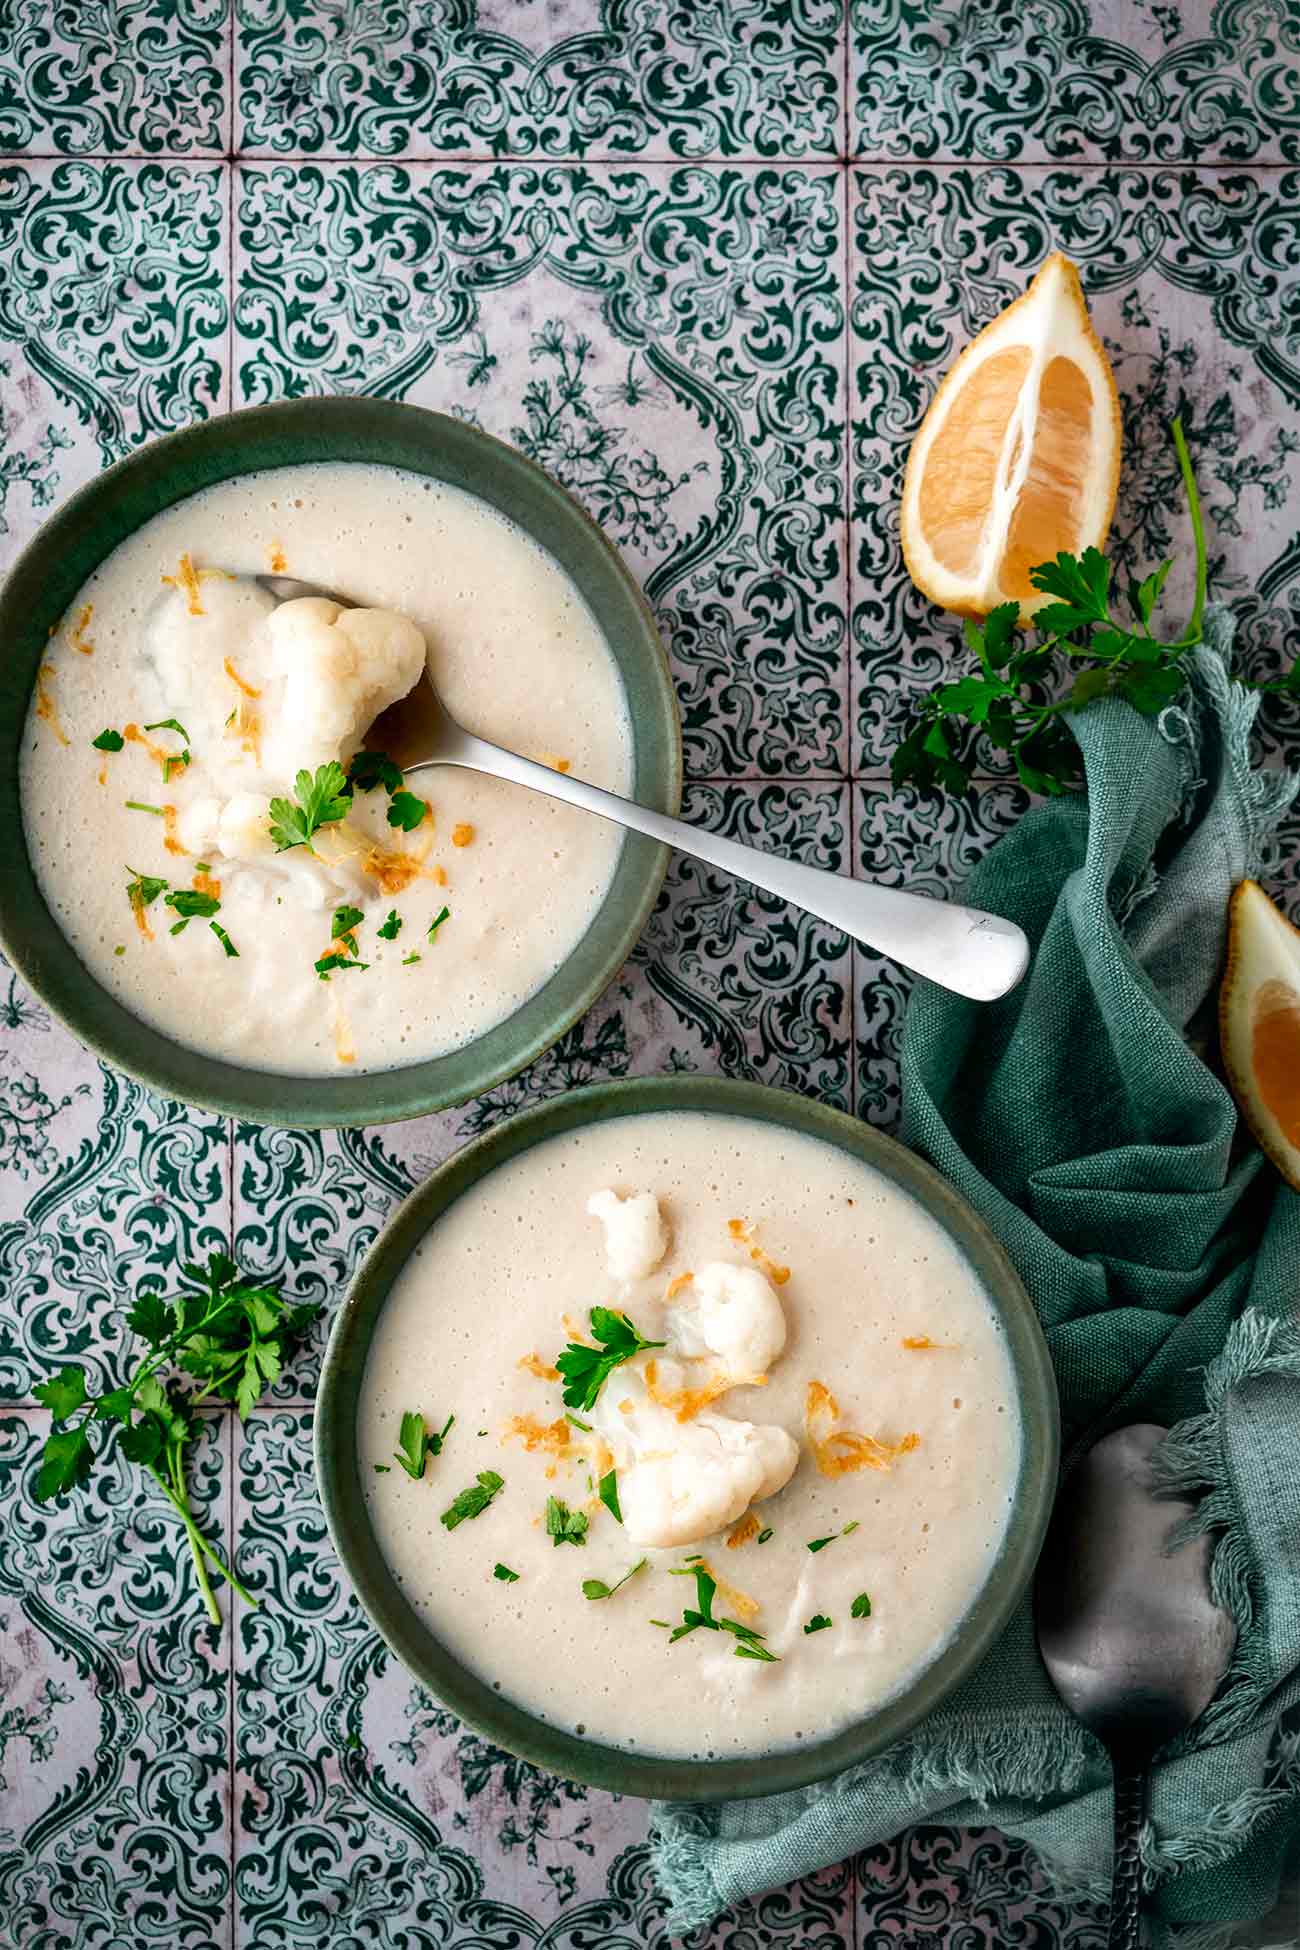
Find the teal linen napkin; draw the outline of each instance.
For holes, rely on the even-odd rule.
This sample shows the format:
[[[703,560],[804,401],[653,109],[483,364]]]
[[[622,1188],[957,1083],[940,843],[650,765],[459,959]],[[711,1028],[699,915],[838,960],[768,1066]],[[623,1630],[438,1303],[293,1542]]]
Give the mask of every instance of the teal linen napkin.
[[[1234,1670],[1210,1709],[1156,1769],[1144,1847],[1151,1906],[1166,1941],[1184,1924],[1224,1924],[1268,1913],[1284,1870],[1300,1861],[1300,1203],[1246,1137],[1229,1092],[1208,1062],[1228,898],[1297,791],[1292,775],[1251,773],[1247,746],[1256,701],[1227,678],[1230,623],[1213,611],[1183,699],[1154,722],[1111,699],[1075,719],[1088,791],[1032,809],[971,876],[969,900],[1019,921],[1036,948],[1026,982],[998,1005],[978,1006],[922,982],[910,1003],[903,1039],[903,1140],[935,1163],[996,1231],[1035,1300],[1054,1360],[1062,1399],[1066,1462],[1108,1429],[1137,1419],[1177,1426],[1160,1452],[1167,1484],[1199,1500],[1195,1525],[1213,1533],[1215,1594],[1234,1611],[1240,1635]],[[994,1825],[1035,1845],[1063,1892],[1104,1896],[1110,1855],[1111,1779],[1104,1753],[1060,1705],[1038,1657],[1028,1599],[976,1673],[902,1744],[830,1782],[801,1792],[707,1808],[657,1804],[652,1825],[655,1864],[676,1931],[702,1924],[740,1897],[782,1884],[920,1822]]]

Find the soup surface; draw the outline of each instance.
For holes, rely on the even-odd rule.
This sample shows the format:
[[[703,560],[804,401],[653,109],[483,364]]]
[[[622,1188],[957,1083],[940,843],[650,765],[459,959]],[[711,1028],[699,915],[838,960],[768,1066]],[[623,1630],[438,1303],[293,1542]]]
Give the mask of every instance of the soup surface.
[[[407,1263],[384,1304],[368,1357],[359,1422],[359,1459],[372,1522],[383,1552],[412,1604],[460,1662],[540,1718],[624,1748],[677,1758],[760,1754],[828,1736],[894,1696],[944,1647],[986,1579],[1007,1526],[1022,1440],[1005,1337],[984,1290],[946,1233],[889,1180],[826,1143],[732,1116],[682,1112],[623,1116],[544,1142],[499,1168],[448,1208]],[[398,1456],[404,1414],[444,1440],[415,1480]],[[629,1348],[629,1326],[648,1347],[602,1372],[602,1358]]]
[[[555,972],[590,926],[611,882],[621,842],[619,829],[530,792],[453,768],[377,780],[313,809],[294,796],[297,772],[353,761],[377,709],[407,688],[425,660],[452,713],[477,733],[621,793],[630,789],[631,744],[623,691],[610,650],[573,583],[538,546],[475,497],[395,469],[340,463],[270,470],[212,487],[150,520],[90,577],[52,641],[28,721],[20,778],[29,850],[48,904],[85,966],[137,1016],[181,1042],[245,1066],[303,1076],[400,1066],[465,1045],[515,1010]],[[272,596],[240,577],[278,572],[345,595],[357,612],[307,602],[277,609]],[[315,809],[327,817],[296,846],[301,824],[277,825],[269,802],[280,796],[309,827]]]

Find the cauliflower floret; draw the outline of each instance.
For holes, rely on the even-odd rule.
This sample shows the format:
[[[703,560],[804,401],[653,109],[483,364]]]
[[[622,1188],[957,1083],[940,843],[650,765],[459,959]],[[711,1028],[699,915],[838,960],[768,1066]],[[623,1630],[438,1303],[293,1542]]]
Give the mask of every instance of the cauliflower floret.
[[[712,1352],[724,1362],[729,1373],[738,1377],[764,1372],[785,1348],[787,1329],[782,1303],[770,1282],[757,1267],[710,1261],[696,1272],[691,1284],[669,1315],[668,1329],[674,1350],[689,1357]]]
[[[412,621],[393,612],[375,609],[344,609],[323,598],[304,598],[282,603],[268,618],[272,674],[283,679],[283,690],[263,741],[262,764],[271,775],[291,779],[300,768],[314,769],[331,760],[348,761],[366,730],[382,711],[412,689],[424,671],[427,651],[423,634]]]
[[[178,809],[175,837],[186,852],[202,858],[218,850],[218,836],[222,802],[215,796],[204,794],[193,799]]]
[[[265,796],[242,791],[231,797],[221,810],[217,831],[217,849],[226,858],[243,862],[264,862],[275,857],[275,848],[270,831],[269,801]]]
[[[603,1390],[591,1413],[594,1426],[608,1443],[617,1464],[620,1507],[629,1541],[642,1547],[673,1547],[696,1542],[733,1523],[753,1502],[776,1493],[788,1482],[798,1462],[799,1446],[783,1428],[734,1419],[716,1411],[705,1411],[686,1422],[651,1398],[645,1386],[641,1363],[619,1370]],[[672,1395],[688,1378],[680,1364],[662,1358],[657,1362],[656,1391]]]
[[[603,1222],[605,1233],[605,1248],[608,1271],[613,1280],[623,1281],[646,1277],[660,1263],[667,1249],[667,1232],[657,1199],[653,1193],[638,1193],[623,1199],[611,1189],[595,1192],[587,1201],[587,1213]]]

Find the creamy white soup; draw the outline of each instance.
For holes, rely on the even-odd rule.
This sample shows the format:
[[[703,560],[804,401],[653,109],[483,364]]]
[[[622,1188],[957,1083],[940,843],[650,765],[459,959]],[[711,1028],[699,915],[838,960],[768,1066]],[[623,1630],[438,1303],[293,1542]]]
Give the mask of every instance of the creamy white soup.
[[[450,768],[400,779],[388,767],[361,768],[341,796],[327,788],[356,764],[372,720],[429,669],[450,709],[470,730],[618,792],[630,789],[631,743],[622,686],[608,645],[572,582],[543,550],[477,498],[398,470],[344,462],[264,471],[213,487],[156,517],[120,545],[88,581],[49,644],[23,743],[21,790],[29,849],[45,899],[85,966],[137,1016],[183,1043],[245,1066],[303,1076],[395,1067],[461,1047],[513,1012],[555,972],[591,924],[614,873],[622,835],[614,827],[515,786]],[[247,577],[283,574],[346,596],[351,608],[310,600],[280,604]]]
[[[947,1643],[986,1580],[1008,1523],[1022,1439],[1005,1336],[982,1285],[946,1233],[888,1179],[827,1144],[746,1119],[683,1111],[622,1117],[547,1141],[500,1167],[448,1208],[407,1263],[384,1304],[367,1361],[359,1420],[359,1462],[377,1539],[407,1597],[442,1642],[476,1674],[540,1718],[628,1749],[676,1758],[761,1754],[826,1737],[895,1696]]]

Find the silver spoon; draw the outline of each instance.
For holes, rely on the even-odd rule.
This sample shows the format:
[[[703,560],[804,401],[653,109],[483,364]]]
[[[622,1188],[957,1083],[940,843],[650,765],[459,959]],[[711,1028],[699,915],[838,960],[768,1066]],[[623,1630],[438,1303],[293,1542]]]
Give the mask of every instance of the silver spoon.
[[[988,1002],[1008,992],[1021,980],[1029,961],[1028,941],[1017,924],[977,909],[842,876],[786,860],[672,818],[469,734],[449,716],[430,679],[383,714],[367,735],[374,748],[384,750],[409,774],[437,765],[453,765],[492,775],[543,793],[670,845],[808,911],[865,945],[969,998]],[[322,596],[346,608],[355,606],[336,593],[287,577],[260,574],[254,580],[279,601]]]
[[[1146,1805],[1149,1767],[1159,1749],[1193,1723],[1206,1708],[1226,1673],[1236,1640],[1235,1624],[1211,1599],[1209,1585],[1210,1540],[1200,1535],[1168,1553],[1169,1535],[1193,1506],[1176,1499],[1154,1497],[1149,1460],[1167,1430],[1140,1423],[1118,1430],[1095,1445],[1066,1478],[1036,1576],[1037,1643],[1061,1700],[1110,1750],[1115,1778],[1114,1845],[1109,1950],[1139,1950],[1141,1896],[1140,1832]]]

